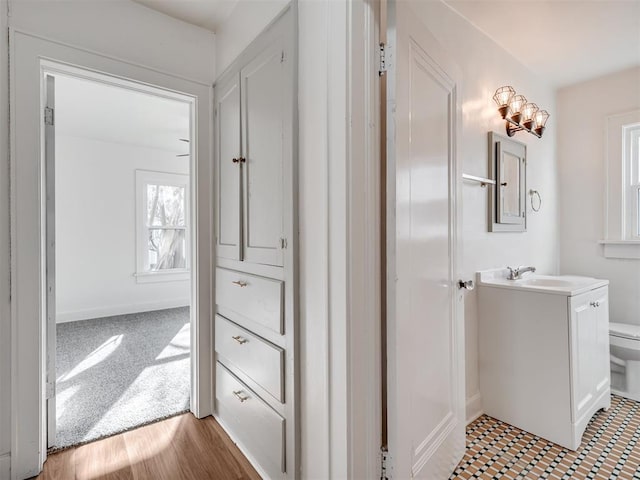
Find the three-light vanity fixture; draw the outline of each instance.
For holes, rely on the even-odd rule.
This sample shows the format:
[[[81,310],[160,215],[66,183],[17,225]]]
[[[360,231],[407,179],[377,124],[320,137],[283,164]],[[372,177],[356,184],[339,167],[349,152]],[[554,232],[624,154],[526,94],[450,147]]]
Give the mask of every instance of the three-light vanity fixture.
[[[508,136],[511,137],[518,131],[526,131],[540,138],[544,131],[546,123],[549,117],[549,113],[545,110],[540,110],[536,103],[528,102],[525,96],[521,95],[517,95],[513,87],[509,86],[504,86],[497,89],[493,97],[494,100],[499,107],[498,110],[504,120],[506,120],[506,131]]]

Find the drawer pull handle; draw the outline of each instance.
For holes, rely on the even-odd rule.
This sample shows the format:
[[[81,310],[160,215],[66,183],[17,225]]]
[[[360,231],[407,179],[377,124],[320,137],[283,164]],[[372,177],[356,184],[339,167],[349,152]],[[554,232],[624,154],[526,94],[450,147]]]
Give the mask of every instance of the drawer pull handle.
[[[589,304],[593,307],[598,307],[600,306],[600,302],[596,301],[597,302],[592,302]]]
[[[246,282],[240,281],[233,281],[232,283],[237,286],[241,287],[246,287],[248,284]]]
[[[238,335],[239,336],[232,336],[232,340],[233,339],[241,345],[242,345],[248,342],[248,340]]]
[[[242,390],[238,391],[233,391],[234,396],[241,402],[239,403],[243,403],[249,399],[249,397],[245,395],[242,394]]]

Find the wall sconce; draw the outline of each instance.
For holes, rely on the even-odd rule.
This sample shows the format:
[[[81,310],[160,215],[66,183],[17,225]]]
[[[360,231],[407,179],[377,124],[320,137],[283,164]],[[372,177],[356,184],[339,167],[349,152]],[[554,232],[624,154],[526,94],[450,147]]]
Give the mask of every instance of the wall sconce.
[[[516,94],[515,90],[510,86],[503,86],[496,90],[493,98],[498,106],[498,110],[501,116],[506,122],[506,131],[508,136],[512,137],[516,132],[524,130],[540,138],[544,131],[546,123],[549,117],[549,113],[545,110],[540,110],[536,103],[528,102],[525,96]]]

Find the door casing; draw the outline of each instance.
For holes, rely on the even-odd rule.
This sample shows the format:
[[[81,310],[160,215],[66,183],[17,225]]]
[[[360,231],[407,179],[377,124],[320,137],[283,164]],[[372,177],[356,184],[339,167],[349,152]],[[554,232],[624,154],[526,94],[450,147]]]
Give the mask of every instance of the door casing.
[[[191,199],[194,234],[191,241],[193,255],[191,304],[192,308],[192,373],[191,410],[198,418],[212,414],[212,372],[210,294],[212,290],[211,253],[212,184],[210,163],[212,116],[212,89],[210,85],[182,78],[85,50],[50,41],[16,29],[11,29],[11,105],[20,111],[20,116],[12,114],[10,118],[12,148],[11,153],[11,324],[12,328],[11,375],[11,478],[24,478],[36,475],[41,471],[47,453],[46,376],[46,314],[44,220],[46,213],[43,118],[45,72],[73,75],[107,83],[128,84],[131,88],[192,103]]]

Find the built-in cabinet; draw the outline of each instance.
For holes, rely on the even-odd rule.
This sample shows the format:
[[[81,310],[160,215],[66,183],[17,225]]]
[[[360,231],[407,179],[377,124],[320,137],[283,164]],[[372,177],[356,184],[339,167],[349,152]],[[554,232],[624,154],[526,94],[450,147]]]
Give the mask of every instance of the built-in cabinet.
[[[285,160],[292,158],[293,104],[292,50],[284,44],[285,38],[281,37],[266,45],[258,45],[261,49],[249,62],[237,71],[229,72],[216,88],[216,128],[219,140],[218,153],[218,251],[220,257],[267,265],[283,266],[283,250],[285,240],[285,187],[286,177]]]
[[[608,282],[594,280],[594,288],[587,287],[579,291],[545,292],[541,289],[511,288],[507,285],[490,286],[483,284],[480,276],[479,285],[479,371],[483,410],[487,414],[573,450],[578,448],[589,420],[600,409],[610,407],[609,341]]]
[[[217,419],[261,474],[268,478],[298,478],[297,431],[296,270],[296,193],[295,128],[296,68],[294,41],[295,24],[292,10],[288,9],[241,54],[215,85],[215,179],[216,189],[215,358],[216,362],[215,413]]]

